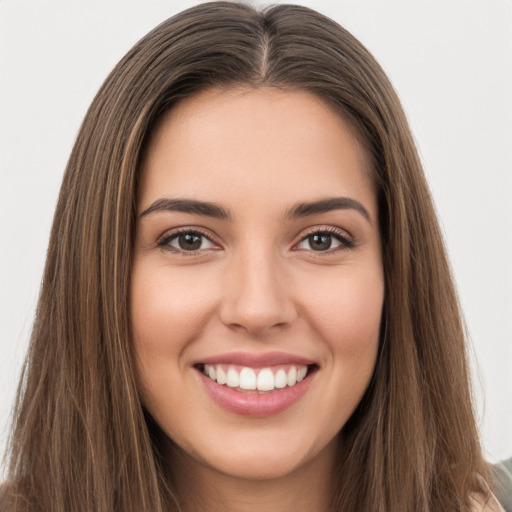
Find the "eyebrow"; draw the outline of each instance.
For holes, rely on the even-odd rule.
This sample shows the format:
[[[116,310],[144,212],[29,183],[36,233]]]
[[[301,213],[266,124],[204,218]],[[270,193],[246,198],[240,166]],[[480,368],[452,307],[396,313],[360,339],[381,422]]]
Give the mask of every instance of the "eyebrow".
[[[371,222],[371,218],[367,209],[358,201],[352,198],[346,197],[335,197],[316,201],[300,203],[292,207],[286,214],[285,218],[299,218],[329,212],[335,210],[353,209],[361,214],[367,221]]]
[[[163,211],[176,211],[185,213],[196,214],[226,220],[233,220],[230,211],[215,203],[190,199],[162,198],[155,201],[145,210],[138,216],[141,218],[154,212]],[[358,212],[367,220],[371,223],[371,218],[367,209],[358,201],[352,198],[346,197],[335,197],[316,201],[298,203],[288,210],[284,217],[286,219],[302,218],[335,210],[346,209],[352,209]]]
[[[154,212],[161,211],[176,211],[186,213],[197,214],[214,218],[230,220],[232,217],[229,211],[222,207],[214,203],[188,199],[161,198],[153,202],[147,209],[142,212],[139,216],[141,218]]]

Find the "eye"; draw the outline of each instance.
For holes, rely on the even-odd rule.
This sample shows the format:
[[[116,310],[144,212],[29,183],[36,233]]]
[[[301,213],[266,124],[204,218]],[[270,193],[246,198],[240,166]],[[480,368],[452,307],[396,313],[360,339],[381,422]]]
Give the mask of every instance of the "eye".
[[[203,250],[219,248],[218,246],[204,234],[198,231],[190,230],[186,230],[164,235],[158,243],[158,246],[174,252],[187,253],[194,253]]]
[[[354,246],[354,244],[347,234],[340,230],[318,230],[308,234],[297,244],[296,248],[300,250],[311,250],[317,252],[334,252],[338,250],[348,249]]]

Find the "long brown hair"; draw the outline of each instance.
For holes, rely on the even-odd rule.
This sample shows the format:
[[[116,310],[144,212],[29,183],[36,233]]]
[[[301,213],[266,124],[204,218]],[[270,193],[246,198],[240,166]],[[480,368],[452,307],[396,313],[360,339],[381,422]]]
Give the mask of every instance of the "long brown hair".
[[[342,431],[343,448],[339,456],[339,486],[333,499],[333,511],[469,511],[469,495],[477,486],[475,474],[486,474],[472,408],[463,326],[438,223],[414,143],[397,96],[378,63],[358,41],[335,22],[305,7],[282,5],[259,11],[241,3],[211,2],[186,10],[158,26],[131,49],[106,79],[85,117],[67,166],[54,219],[43,282],[28,355],[17,400],[10,449],[10,474],[3,493],[10,510],[69,512],[90,511],[178,510],[160,451],[161,433],[139,401],[130,326],[129,295],[138,171],[146,141],[159,118],[181,99],[211,87],[260,86],[307,90],[324,99],[357,129],[373,160],[373,172],[378,194],[386,289],[379,357],[371,385],[357,409]]]

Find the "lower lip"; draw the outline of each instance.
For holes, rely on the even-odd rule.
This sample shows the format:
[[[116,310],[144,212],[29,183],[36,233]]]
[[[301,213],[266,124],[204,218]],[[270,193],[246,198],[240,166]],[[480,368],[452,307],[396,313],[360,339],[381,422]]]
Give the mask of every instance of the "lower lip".
[[[206,389],[215,402],[221,407],[229,412],[243,416],[262,417],[274,415],[281,413],[297,402],[306,392],[312,379],[312,375],[308,375],[300,382],[291,387],[288,387],[260,394],[251,392],[241,392],[224,385],[220,385],[202,373],[198,372]]]

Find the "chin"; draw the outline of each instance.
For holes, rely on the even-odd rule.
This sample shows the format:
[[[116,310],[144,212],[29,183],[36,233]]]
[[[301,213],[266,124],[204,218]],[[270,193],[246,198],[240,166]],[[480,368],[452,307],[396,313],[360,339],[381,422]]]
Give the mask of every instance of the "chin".
[[[302,454],[295,449],[295,453],[289,453],[275,450],[271,453],[267,452],[257,451],[250,453],[236,453],[225,456],[211,468],[225,475],[233,478],[253,481],[258,480],[264,481],[282,479],[295,472],[298,468],[303,466],[303,460],[308,454]]]
[[[186,444],[179,449],[182,463],[189,464],[192,471],[199,467],[235,479],[257,481],[278,480],[305,470],[318,463],[333,462],[335,457],[338,436],[336,434],[333,439],[320,437],[315,440],[311,433],[300,431],[293,434],[285,429],[277,430],[260,428],[250,431],[228,434],[214,443],[209,443],[206,438],[203,445],[197,443],[194,449]]]

